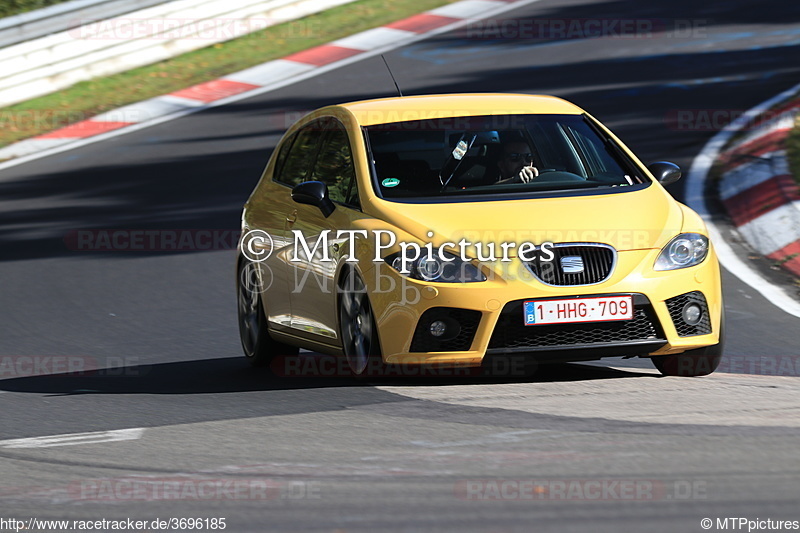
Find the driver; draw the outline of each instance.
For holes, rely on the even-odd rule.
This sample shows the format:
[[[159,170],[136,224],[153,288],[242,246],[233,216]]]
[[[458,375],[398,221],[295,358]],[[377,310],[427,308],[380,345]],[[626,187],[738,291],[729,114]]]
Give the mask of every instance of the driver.
[[[533,164],[533,155],[530,147],[525,141],[513,141],[504,145],[502,154],[498,163],[500,178],[496,183],[527,183],[531,181],[539,175],[538,169]]]

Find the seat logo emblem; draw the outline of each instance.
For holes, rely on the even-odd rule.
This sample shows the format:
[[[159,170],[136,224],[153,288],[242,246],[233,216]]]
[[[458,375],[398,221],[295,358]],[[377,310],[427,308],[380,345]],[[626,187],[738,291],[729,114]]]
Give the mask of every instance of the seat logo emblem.
[[[584,264],[583,260],[581,256],[563,256],[560,260],[562,271],[565,273],[582,273],[584,270]]]

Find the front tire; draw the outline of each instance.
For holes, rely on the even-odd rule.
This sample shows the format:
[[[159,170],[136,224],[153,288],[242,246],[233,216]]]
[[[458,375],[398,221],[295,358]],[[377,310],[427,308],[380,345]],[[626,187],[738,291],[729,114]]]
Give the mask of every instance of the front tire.
[[[720,322],[719,343],[714,345],[677,354],[652,357],[652,361],[657,370],[664,376],[698,377],[711,374],[719,367],[724,351],[724,312]]]
[[[245,356],[253,367],[264,367],[269,365],[277,355],[297,355],[300,350],[296,347],[290,346],[275,340],[270,336],[261,300],[261,286],[255,265],[245,259],[240,259],[237,271],[237,280],[238,320],[241,342]]]
[[[352,268],[346,274],[340,282],[339,315],[340,333],[344,354],[347,360],[352,375],[356,377],[364,377],[372,373],[379,373],[384,367],[378,336],[377,328],[367,294],[366,287],[361,278]]]

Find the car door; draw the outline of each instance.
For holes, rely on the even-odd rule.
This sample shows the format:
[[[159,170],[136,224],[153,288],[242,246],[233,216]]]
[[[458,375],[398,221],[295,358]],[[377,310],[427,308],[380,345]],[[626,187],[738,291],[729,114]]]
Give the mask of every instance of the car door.
[[[272,173],[271,179],[261,184],[256,195],[248,201],[248,217],[251,228],[265,231],[269,234],[272,247],[269,258],[262,263],[257,263],[262,281],[262,298],[267,319],[274,329],[287,329],[291,327],[292,314],[290,292],[293,274],[291,260],[292,240],[287,227],[289,218],[295,205],[291,198],[291,190],[297,184],[310,179],[313,171],[313,164],[322,143],[325,132],[318,120],[303,127],[281,144]]]
[[[314,255],[307,257],[304,250],[299,250],[293,265],[290,281],[290,294],[292,313],[292,327],[298,335],[327,344],[336,344],[338,325],[336,302],[336,274],[341,257],[349,245],[347,241],[336,238],[337,230],[351,229],[353,219],[361,217],[359,204],[351,144],[344,126],[337,119],[329,118],[323,125],[326,135],[315,160],[310,179],[323,182],[327,185],[330,198],[337,207],[327,218],[316,206],[294,204],[287,227],[295,240],[295,247],[301,246],[297,239],[303,238],[307,250],[314,250]],[[327,239],[320,240],[320,236],[327,232]]]

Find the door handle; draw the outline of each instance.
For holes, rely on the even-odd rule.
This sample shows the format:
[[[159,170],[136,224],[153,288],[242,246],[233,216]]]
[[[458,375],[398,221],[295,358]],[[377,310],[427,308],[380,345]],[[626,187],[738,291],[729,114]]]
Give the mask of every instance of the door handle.
[[[295,223],[297,219],[297,211],[294,211],[288,216],[285,219],[288,224],[291,225]]]

